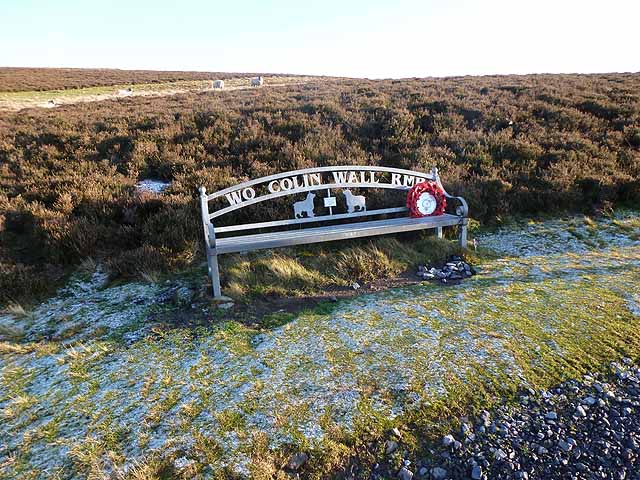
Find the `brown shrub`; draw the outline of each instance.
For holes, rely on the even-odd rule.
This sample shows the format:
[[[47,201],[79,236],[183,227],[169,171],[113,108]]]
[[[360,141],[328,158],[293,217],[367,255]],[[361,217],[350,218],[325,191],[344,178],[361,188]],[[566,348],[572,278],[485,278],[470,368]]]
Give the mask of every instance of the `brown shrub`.
[[[0,91],[52,90],[128,84],[169,82],[183,80],[204,80],[233,78],[243,75],[249,75],[254,76],[259,74],[248,74],[212,72],[155,71],[135,70],[60,68],[35,68],[13,67],[0,67]]]
[[[181,264],[193,254],[193,245],[201,240],[196,188],[203,184],[211,192],[251,178],[315,165],[374,164],[424,170],[437,165],[448,189],[469,199],[471,216],[483,221],[510,214],[599,209],[601,205],[639,201],[640,146],[640,74],[614,74],[606,75],[548,75],[388,81],[331,80],[281,89],[225,92],[224,97],[209,92],[151,99],[136,97],[125,102],[109,101],[0,115],[0,262],[25,265],[76,263],[88,255],[110,259],[115,271],[127,275],[143,269],[166,269]],[[221,221],[225,223],[271,217],[289,203],[285,200],[251,210],[246,208]],[[151,177],[173,181],[165,195],[137,195],[134,186],[138,179]],[[372,202],[382,197],[371,192]]]

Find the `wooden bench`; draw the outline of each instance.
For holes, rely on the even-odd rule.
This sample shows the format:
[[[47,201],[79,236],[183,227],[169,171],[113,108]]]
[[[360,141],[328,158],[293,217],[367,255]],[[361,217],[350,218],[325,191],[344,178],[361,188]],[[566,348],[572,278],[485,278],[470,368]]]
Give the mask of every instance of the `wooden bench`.
[[[211,279],[215,298],[222,298],[217,257],[221,254],[258,250],[427,229],[436,229],[438,237],[442,237],[442,228],[448,226],[459,226],[459,241],[461,246],[466,247],[467,239],[468,205],[463,198],[449,195],[442,186],[437,169],[424,173],[387,167],[367,166],[332,166],[306,169],[282,173],[253,180],[207,195],[205,187],[199,188],[209,275]],[[213,220],[242,208],[290,195],[306,194],[305,198],[293,204],[294,218],[262,221],[254,223],[214,227]],[[453,213],[415,218],[409,216],[405,201],[407,192],[413,185],[425,181],[434,181],[441,188],[446,198],[459,204]],[[355,195],[351,190],[368,188],[395,190],[404,192],[399,199],[403,205],[368,210],[365,196]],[[223,207],[211,212],[209,206],[212,201],[225,202]],[[331,194],[333,190],[344,199],[345,205],[338,206],[337,197]],[[325,190],[327,195],[322,198],[314,192]],[[334,212],[342,207],[343,211]]]

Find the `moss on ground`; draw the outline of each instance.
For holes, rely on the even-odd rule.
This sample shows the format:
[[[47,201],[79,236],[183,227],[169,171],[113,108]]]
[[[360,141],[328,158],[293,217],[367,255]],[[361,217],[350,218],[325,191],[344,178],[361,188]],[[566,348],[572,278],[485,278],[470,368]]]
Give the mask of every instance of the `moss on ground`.
[[[472,414],[525,387],[543,388],[624,357],[640,357],[640,250],[638,217],[627,213],[611,219],[570,219],[528,223],[479,235],[481,246],[496,253],[483,258],[480,275],[452,288],[429,283],[354,298],[292,317],[283,313],[269,316],[261,329],[230,321],[201,326],[178,326],[158,330],[149,319],[162,308],[152,299],[188,297],[188,289],[151,284],[117,285],[105,288],[100,273],[73,284],[58,297],[26,315],[0,317],[7,333],[19,327],[23,335],[3,337],[0,352],[0,434],[7,444],[0,452],[0,474],[9,478],[88,477],[111,473],[124,478],[251,476],[258,479],[283,478],[282,467],[291,453],[303,449],[311,454],[303,473],[310,478],[322,478],[359,453],[365,461],[383,453],[385,439],[394,427],[400,429],[402,448],[391,456],[399,465],[402,451],[419,451],[427,441],[452,428],[461,414]],[[390,266],[403,255],[408,263],[419,248],[399,249]],[[119,335],[95,337],[94,328],[118,328]]]

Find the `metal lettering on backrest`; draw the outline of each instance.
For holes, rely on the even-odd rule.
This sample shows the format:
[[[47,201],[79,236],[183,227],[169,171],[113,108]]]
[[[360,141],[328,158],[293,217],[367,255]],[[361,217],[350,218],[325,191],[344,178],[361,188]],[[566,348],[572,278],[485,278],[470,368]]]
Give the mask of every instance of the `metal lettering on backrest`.
[[[224,196],[227,206],[208,215],[210,220],[243,207],[285,196],[308,192],[306,199],[293,204],[293,219],[315,218],[316,196],[313,192],[319,190],[327,190],[327,196],[323,198],[325,208],[329,208],[331,217],[336,204],[335,197],[331,196],[331,189],[341,189],[346,201],[348,213],[355,214],[367,212],[366,199],[363,195],[355,195],[351,189],[360,188],[376,188],[402,190],[407,190],[416,184],[428,180],[439,181],[436,168],[427,174],[413,171],[387,167],[367,166],[338,166],[334,167],[320,167],[294,171],[270,176],[242,183],[207,196],[207,202]]]

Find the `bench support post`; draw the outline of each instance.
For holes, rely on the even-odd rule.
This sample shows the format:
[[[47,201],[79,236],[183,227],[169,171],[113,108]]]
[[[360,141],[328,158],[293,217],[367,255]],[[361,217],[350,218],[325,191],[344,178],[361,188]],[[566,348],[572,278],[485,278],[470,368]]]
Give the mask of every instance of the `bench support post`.
[[[468,222],[467,218],[463,218],[463,222],[460,226],[459,243],[462,248],[467,248],[467,222]]]
[[[437,227],[436,234],[437,232],[437,238],[442,239],[443,237],[443,228],[441,227]]]
[[[212,282],[213,296],[217,299],[222,299],[221,288],[219,274],[219,270],[217,256],[216,252],[209,249],[207,251],[208,272]]]
[[[201,211],[204,230],[206,255],[207,257],[208,273],[212,283],[213,295],[215,299],[223,299],[221,292],[217,254],[215,246],[215,232],[213,226],[209,217],[208,200],[205,187],[199,187],[200,195]]]

